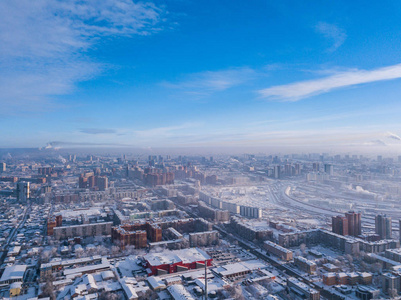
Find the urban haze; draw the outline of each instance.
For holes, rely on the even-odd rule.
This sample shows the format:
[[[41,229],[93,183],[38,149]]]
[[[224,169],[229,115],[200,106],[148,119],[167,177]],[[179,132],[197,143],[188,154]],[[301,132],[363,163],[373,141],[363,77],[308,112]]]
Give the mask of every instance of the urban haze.
[[[375,1],[169,0],[1,0],[0,5],[0,299],[31,300],[131,300],[138,299],[185,300],[228,299],[254,300],[319,299],[401,299],[401,2],[394,0]]]

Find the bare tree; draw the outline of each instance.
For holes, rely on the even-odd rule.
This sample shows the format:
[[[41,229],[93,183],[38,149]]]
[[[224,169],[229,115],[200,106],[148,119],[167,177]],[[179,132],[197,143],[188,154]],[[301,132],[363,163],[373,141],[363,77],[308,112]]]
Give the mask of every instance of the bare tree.
[[[306,245],[307,244],[303,243],[300,245],[300,249],[302,253],[302,255],[305,255],[306,253]]]
[[[348,263],[353,263],[353,258],[350,254],[346,254],[348,255],[345,255],[345,258],[350,262]]]
[[[243,300],[245,299],[243,295],[242,296],[242,291],[241,286],[237,285],[235,286],[229,286],[224,289],[229,293],[230,297],[234,298],[235,299]]]
[[[260,292],[260,290],[255,286],[259,286],[257,284],[254,284],[250,285],[245,288],[251,295],[257,299],[261,299],[262,295]]]
[[[345,256],[346,258],[349,262],[350,267],[352,271],[354,270],[354,266],[353,261],[354,261],[353,257],[349,254],[348,254]]]
[[[51,300],[52,300],[56,299],[55,294],[54,286],[53,285],[54,277],[52,274],[48,274],[44,276],[43,279],[44,280],[46,281],[41,290],[43,290],[42,291],[41,295],[44,297],[50,297]]]
[[[120,253],[120,247],[116,246],[112,246],[111,249],[112,254],[115,255]]]
[[[128,256],[130,255],[134,255],[137,254],[138,250],[136,249],[134,245],[127,245],[124,250],[124,254]]]
[[[146,299],[154,300],[158,299],[158,296],[156,292],[150,289],[148,289],[147,291],[140,296],[139,297],[138,299],[141,300],[148,300]]]
[[[103,236],[95,236],[94,240],[95,242],[96,243],[101,244],[103,241]]]
[[[181,244],[180,242],[181,249],[184,249],[189,247],[189,241],[186,239],[182,239]]]
[[[396,289],[388,289],[388,295],[389,295],[391,299],[395,298],[399,295],[398,294]]]
[[[360,263],[360,269],[362,272],[366,272],[370,269],[370,265],[363,261]]]
[[[109,251],[105,246],[101,245],[100,245],[96,247],[96,249],[95,253],[99,255],[102,255],[103,256],[108,254],[109,252]]]
[[[98,300],[121,300],[122,298],[121,296],[115,293],[103,291],[99,296]]]
[[[383,267],[382,263],[378,262],[377,262],[373,264],[372,263],[371,268],[372,272],[379,273],[381,273],[383,268]]]
[[[259,280],[259,284],[264,287],[264,288],[269,289],[270,285],[270,283],[273,281],[270,279],[264,279],[260,281]]]

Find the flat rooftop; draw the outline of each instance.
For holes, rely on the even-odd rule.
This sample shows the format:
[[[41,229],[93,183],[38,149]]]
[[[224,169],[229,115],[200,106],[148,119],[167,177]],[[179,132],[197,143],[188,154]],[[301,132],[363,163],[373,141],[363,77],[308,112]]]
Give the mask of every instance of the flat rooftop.
[[[13,265],[15,266],[7,267],[6,267],[4,271],[0,280],[0,282],[4,282],[10,280],[22,280],[24,276],[25,272],[27,268],[27,265]]]
[[[167,264],[172,264],[181,262],[184,263],[191,263],[197,261],[203,261],[211,259],[211,258],[207,253],[202,250],[198,248],[191,248],[187,249],[178,250],[170,251],[165,251],[158,253],[153,253],[145,255],[144,258],[151,266],[157,266]]]

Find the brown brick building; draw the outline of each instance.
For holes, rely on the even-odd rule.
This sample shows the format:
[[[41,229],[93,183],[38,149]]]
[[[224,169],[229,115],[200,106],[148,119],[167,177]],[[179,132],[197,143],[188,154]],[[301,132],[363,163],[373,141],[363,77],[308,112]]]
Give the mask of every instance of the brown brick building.
[[[332,219],[332,231],[337,234],[344,235],[342,236],[347,236],[348,234],[348,220],[346,217],[338,216],[333,216]]]
[[[145,223],[138,223],[128,224],[112,227],[112,241],[119,243],[123,249],[126,245],[133,245],[138,248],[143,248],[147,246],[147,238],[152,242],[158,242],[162,240],[162,230],[159,225],[147,222]]]
[[[55,219],[48,219],[47,222],[47,235],[50,236],[54,234],[54,228],[55,228],[57,224]]]

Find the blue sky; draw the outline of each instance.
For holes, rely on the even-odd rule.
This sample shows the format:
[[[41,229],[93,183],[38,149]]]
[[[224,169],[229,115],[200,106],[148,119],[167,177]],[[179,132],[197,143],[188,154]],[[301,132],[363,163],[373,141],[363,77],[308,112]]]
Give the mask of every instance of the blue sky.
[[[364,1],[190,1],[180,0],[145,2],[126,0],[54,1],[6,0],[0,2],[0,147],[41,147],[52,141],[75,145],[124,145],[138,147],[231,146],[262,147],[269,146],[298,147],[306,145],[318,149],[331,149],[342,147],[357,149],[388,148],[399,151],[401,129],[401,1],[368,2]]]

